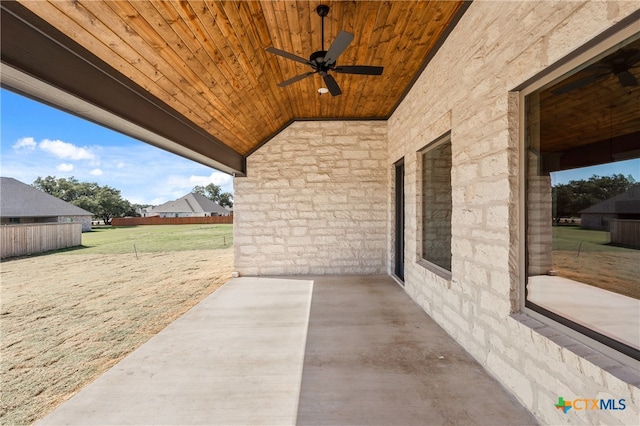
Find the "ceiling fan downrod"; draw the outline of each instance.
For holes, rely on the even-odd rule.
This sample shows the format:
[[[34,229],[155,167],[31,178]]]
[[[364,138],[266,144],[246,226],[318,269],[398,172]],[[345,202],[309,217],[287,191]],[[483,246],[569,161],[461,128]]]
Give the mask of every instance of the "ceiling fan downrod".
[[[329,6],[320,4],[322,5],[317,6],[316,10],[317,14],[321,17],[321,50],[324,51],[324,19],[328,14],[330,9]]]

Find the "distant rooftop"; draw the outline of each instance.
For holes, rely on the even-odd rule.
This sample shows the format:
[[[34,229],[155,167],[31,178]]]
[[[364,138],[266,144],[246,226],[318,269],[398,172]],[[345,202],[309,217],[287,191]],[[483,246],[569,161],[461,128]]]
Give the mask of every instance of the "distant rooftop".
[[[190,193],[176,200],[168,202],[153,208],[150,213],[152,214],[165,213],[217,213],[221,215],[229,214],[231,211],[223,207],[199,193]]]
[[[640,213],[640,184],[636,184],[627,191],[623,193],[606,200],[580,211],[580,214],[592,213],[599,214],[636,214]]]
[[[0,177],[0,217],[41,217],[64,216],[92,216],[92,213],[55,197],[13,178],[7,177]]]

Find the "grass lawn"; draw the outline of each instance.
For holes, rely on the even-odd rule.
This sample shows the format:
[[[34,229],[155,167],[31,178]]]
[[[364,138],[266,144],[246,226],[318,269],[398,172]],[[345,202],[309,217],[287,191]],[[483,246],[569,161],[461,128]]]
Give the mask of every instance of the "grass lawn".
[[[93,232],[82,233],[82,249],[74,252],[85,254],[120,254],[137,252],[142,253],[194,250],[213,250],[226,248],[233,244],[233,225],[227,224],[217,225],[150,225],[131,227],[114,227],[94,228]]]
[[[609,238],[607,232],[603,231],[586,230],[572,226],[555,226],[553,230],[553,267],[561,276],[632,297],[640,299],[640,250],[613,246],[608,244]]]
[[[2,385],[2,398],[0,402],[0,425],[33,424],[145,342],[228,280],[233,266],[232,225],[216,225],[143,226],[126,228],[103,228],[83,235],[81,248],[1,261],[2,296],[0,310],[0,325],[2,332],[0,374]]]

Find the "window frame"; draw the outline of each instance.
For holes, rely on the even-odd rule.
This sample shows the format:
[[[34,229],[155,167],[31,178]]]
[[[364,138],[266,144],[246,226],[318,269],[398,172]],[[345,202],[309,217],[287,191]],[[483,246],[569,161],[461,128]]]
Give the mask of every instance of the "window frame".
[[[620,45],[640,36],[638,29],[639,12],[631,15],[564,58],[553,64],[515,88],[511,92],[517,95],[518,143],[518,153],[519,168],[518,172],[519,206],[518,219],[519,255],[519,303],[520,311],[537,320],[556,329],[574,339],[624,364],[637,368],[640,358],[640,351],[616,340],[550,311],[527,300],[528,267],[527,262],[528,245],[527,238],[527,190],[528,168],[526,130],[526,97],[552,82],[559,79],[573,71],[587,66],[599,58],[617,49]]]
[[[419,217],[417,221],[418,233],[416,252],[416,263],[437,275],[449,281],[452,279],[452,271],[445,268],[425,258],[423,245],[424,237],[424,211],[426,203],[424,195],[424,155],[448,142],[453,147],[451,134],[451,130],[448,131],[439,136],[420,149],[416,152],[417,168],[416,178],[417,182],[418,209]],[[449,189],[452,195],[452,178],[451,173],[453,168],[452,164],[449,177],[450,187]],[[450,263],[453,259],[452,250],[450,250]],[[452,229],[449,236],[452,241]],[[451,162],[453,159],[453,152],[451,156]],[[453,212],[453,205],[450,210]]]

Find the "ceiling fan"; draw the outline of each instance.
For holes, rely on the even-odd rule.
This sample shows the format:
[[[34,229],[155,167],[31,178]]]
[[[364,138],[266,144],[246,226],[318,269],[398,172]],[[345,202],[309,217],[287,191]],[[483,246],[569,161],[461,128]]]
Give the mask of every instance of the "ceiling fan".
[[[622,50],[613,55],[591,65],[582,70],[581,73],[587,72],[591,72],[591,74],[578,79],[558,88],[552,90],[553,95],[560,95],[584,87],[613,75],[617,77],[620,84],[624,87],[639,86],[638,80],[630,70],[634,68],[640,67],[640,50],[634,49],[628,49]]]
[[[280,87],[285,87],[314,74],[319,74],[323,79],[329,92],[334,96],[339,96],[342,92],[338,84],[330,72],[349,74],[370,75],[381,75],[383,71],[383,67],[373,66],[353,65],[347,66],[337,66],[336,61],[355,37],[342,29],[327,51],[324,50],[324,19],[330,11],[329,6],[324,5],[320,5],[315,9],[322,20],[322,49],[311,54],[308,60],[291,53],[271,47],[265,49],[269,52],[310,66],[314,70],[294,77],[277,84]]]

